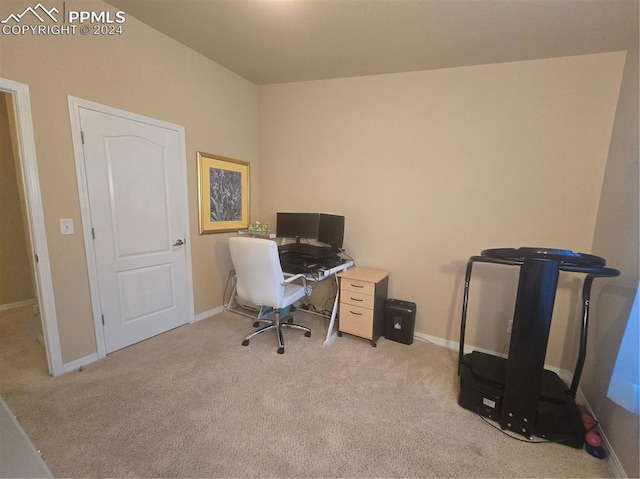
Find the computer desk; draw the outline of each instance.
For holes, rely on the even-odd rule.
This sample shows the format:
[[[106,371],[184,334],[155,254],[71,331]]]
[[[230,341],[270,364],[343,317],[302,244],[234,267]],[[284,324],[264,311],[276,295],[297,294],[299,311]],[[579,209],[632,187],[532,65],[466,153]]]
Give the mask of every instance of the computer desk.
[[[334,332],[335,322],[338,313],[339,297],[340,288],[339,287],[338,273],[342,272],[355,265],[353,260],[344,259],[344,262],[331,268],[323,268],[305,273],[305,277],[306,281],[319,283],[328,280],[333,279],[336,283],[336,293],[328,327],[326,336],[322,346],[327,346],[334,340],[338,332]],[[328,316],[312,311],[307,311],[307,312],[325,317],[326,318]],[[285,276],[293,276],[298,273],[288,273],[284,272]]]
[[[353,260],[348,259],[344,259],[344,262],[331,268],[319,268],[316,270],[305,273],[305,277],[306,281],[319,283],[332,278],[336,283],[336,293],[325,340],[322,346],[328,346],[335,338],[338,334],[333,332],[337,315],[339,302],[339,282],[337,274],[346,270],[355,264]],[[245,230],[237,232],[238,234],[271,239],[276,239],[275,233],[261,233]],[[228,305],[224,309],[232,309],[232,304],[235,298],[235,287]],[[307,312],[325,317],[323,314],[312,311]],[[285,276],[292,276],[299,273],[285,273]],[[282,239],[281,244],[284,244],[285,239]]]
[[[319,268],[316,270],[310,271],[304,274],[306,281],[318,283],[332,279],[337,283],[336,294],[331,314],[329,318],[329,324],[323,346],[327,346],[337,337],[337,332],[334,332],[335,323],[338,311],[339,299],[339,286],[338,273],[342,272],[355,265],[354,261],[349,259],[345,259],[342,263],[331,268]],[[256,317],[234,308],[234,304],[238,304],[235,297],[235,284],[234,286],[228,304],[224,306],[225,309],[248,317]],[[324,314],[311,311],[306,312],[328,318]],[[290,273],[284,272],[285,276],[293,276],[300,273]]]

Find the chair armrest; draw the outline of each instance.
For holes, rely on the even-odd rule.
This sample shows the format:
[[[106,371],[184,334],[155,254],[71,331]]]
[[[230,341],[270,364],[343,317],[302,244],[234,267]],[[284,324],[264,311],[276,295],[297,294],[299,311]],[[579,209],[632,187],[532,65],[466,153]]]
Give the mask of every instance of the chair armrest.
[[[285,279],[284,284],[287,284],[297,279],[298,279],[302,278],[304,283],[306,283],[306,278],[304,274],[296,274],[291,276],[285,273],[285,276],[289,276]]]
[[[305,291],[306,296],[310,296],[311,294],[311,289],[308,287],[307,282],[306,276],[303,274],[297,274],[293,275],[285,273],[286,278],[284,282],[283,281],[283,286],[285,286],[290,283],[298,279],[302,279],[302,285]]]

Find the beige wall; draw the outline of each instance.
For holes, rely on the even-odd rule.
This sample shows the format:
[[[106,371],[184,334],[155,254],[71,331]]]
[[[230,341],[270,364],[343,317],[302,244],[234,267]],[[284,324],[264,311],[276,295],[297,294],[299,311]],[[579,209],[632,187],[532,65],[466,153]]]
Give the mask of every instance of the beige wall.
[[[11,98],[6,94],[0,92],[0,226],[0,286],[0,305],[4,305],[34,299],[34,292],[31,274],[31,262],[28,255],[28,243],[25,238],[25,226],[15,157],[10,125],[13,111],[10,107]]]
[[[628,477],[640,477],[640,467],[638,455],[640,448],[640,420],[638,415],[630,412],[607,398],[608,386],[638,284],[640,263],[640,235],[639,140],[639,110],[638,50],[628,52],[616,114],[601,198],[593,245],[594,252],[605,257],[622,272],[620,277],[605,281],[595,280],[593,290],[594,310],[586,365],[581,386],[604,429]],[[640,338],[635,339],[640,349]]]
[[[96,352],[71,137],[67,101],[70,95],[186,126],[195,311],[197,315],[219,307],[230,264],[226,242],[229,235],[198,235],[195,154],[198,150],[252,162],[252,219],[275,224],[275,212],[285,210],[333,212],[347,216],[346,249],[360,265],[387,269],[391,272],[390,295],[418,303],[417,332],[457,341],[464,266],[468,257],[490,247],[549,246],[601,254],[624,273],[619,280],[602,284],[595,298],[594,324],[596,328],[585,375],[585,390],[622,457],[627,472],[633,476],[633,447],[637,458],[637,432],[632,417],[606,399],[606,383],[638,273],[637,200],[637,107],[637,65],[627,64],[620,100],[618,96],[625,54],[616,53],[359,78],[265,86],[259,88],[128,16],[122,37],[69,36],[0,36],[0,76],[29,85],[30,90],[40,177],[63,359],[66,363]],[[478,265],[473,278],[468,343],[499,351],[506,341],[506,322],[511,319],[517,272],[505,267]],[[572,370],[580,309],[580,277],[562,274],[549,357],[551,364]],[[66,9],[114,10],[100,0],[66,0]],[[0,18],[34,4],[27,1],[0,2]],[[58,219],[71,217],[76,223],[76,236],[60,236]],[[46,3],[62,10],[62,1]],[[637,220],[625,228],[629,215]],[[624,442],[632,434],[636,442]]]
[[[29,85],[39,171],[63,362],[67,363],[97,352],[83,239],[67,99],[69,95],[185,126],[195,304],[196,315],[219,307],[230,264],[226,243],[228,235],[198,235],[197,211],[196,154],[198,150],[251,162],[257,173],[257,89],[254,85],[132,18],[127,16],[122,35],[112,37],[88,36],[0,36],[0,76]],[[66,9],[102,11],[114,9],[103,2],[66,0]],[[5,18],[9,13],[21,11],[33,2],[4,2],[0,3],[0,17]],[[59,218],[72,218],[76,225],[76,235],[60,236]],[[254,208],[257,203],[257,182],[253,183],[252,200]],[[48,7],[56,6],[62,11],[62,2],[47,2]]]
[[[319,211],[346,215],[345,248],[358,264],[390,271],[390,297],[417,302],[416,332],[457,341],[465,263],[468,257],[490,247],[540,246],[590,252],[625,53],[621,52],[400,74],[259,86],[260,208],[260,220],[274,224],[276,211]],[[518,272],[503,266],[477,265],[472,282],[467,343],[492,350],[502,350],[507,340],[506,327],[512,315]],[[581,277],[562,274],[547,361],[552,365],[573,370],[579,314]]]

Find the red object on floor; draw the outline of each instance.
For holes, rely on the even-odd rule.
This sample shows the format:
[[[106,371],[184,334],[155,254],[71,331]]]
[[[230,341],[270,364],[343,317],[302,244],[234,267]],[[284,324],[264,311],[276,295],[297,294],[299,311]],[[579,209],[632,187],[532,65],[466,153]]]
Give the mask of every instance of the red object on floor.
[[[598,433],[597,422],[584,405],[578,405],[578,408],[581,414],[582,421],[586,432],[585,435],[585,450],[591,455],[597,458],[604,459],[607,455],[606,451],[603,446],[602,440]]]

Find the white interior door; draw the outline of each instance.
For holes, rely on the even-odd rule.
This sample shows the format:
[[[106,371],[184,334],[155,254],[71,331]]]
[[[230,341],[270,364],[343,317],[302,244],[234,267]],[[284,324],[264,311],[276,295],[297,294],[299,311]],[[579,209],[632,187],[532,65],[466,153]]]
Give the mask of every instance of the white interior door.
[[[80,107],[79,112],[95,260],[100,308],[106,354],[189,322],[192,316],[189,257],[186,245],[188,233],[187,210],[185,206],[186,190],[181,137],[178,131],[140,120]]]

